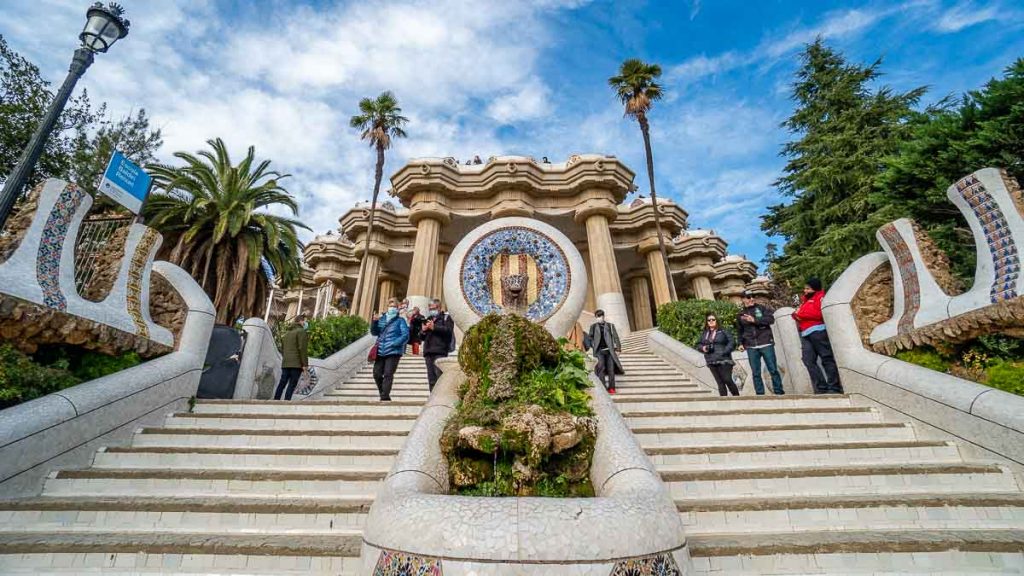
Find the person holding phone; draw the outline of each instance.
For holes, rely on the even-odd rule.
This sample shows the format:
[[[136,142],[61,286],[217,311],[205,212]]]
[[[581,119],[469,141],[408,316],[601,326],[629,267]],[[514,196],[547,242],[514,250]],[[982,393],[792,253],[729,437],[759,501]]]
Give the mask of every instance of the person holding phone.
[[[440,299],[434,299],[429,303],[426,319],[423,323],[420,332],[420,338],[422,342],[422,350],[426,365],[429,391],[432,391],[442,372],[436,365],[437,359],[448,355],[452,348],[451,341],[454,335],[454,323],[450,315],[443,311]]]

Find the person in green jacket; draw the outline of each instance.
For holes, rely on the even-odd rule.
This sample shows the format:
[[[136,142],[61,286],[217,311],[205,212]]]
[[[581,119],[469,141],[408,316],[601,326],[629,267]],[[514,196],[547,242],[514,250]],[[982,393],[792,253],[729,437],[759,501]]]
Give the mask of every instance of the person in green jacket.
[[[283,392],[285,400],[290,400],[303,372],[307,369],[308,365],[307,349],[308,345],[308,336],[306,332],[308,322],[304,313],[295,317],[292,327],[282,336],[282,366],[281,377],[274,396],[274,400],[280,400]]]

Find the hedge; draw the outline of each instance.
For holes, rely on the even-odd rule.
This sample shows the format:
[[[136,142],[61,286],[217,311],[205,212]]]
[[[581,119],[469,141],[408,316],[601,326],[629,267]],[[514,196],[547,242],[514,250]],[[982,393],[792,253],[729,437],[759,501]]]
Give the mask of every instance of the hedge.
[[[657,321],[658,327],[661,331],[688,346],[695,347],[703,330],[705,318],[710,313],[714,313],[718,319],[720,327],[735,334],[735,322],[740,309],[737,305],[727,301],[692,299],[667,303],[658,308]]]

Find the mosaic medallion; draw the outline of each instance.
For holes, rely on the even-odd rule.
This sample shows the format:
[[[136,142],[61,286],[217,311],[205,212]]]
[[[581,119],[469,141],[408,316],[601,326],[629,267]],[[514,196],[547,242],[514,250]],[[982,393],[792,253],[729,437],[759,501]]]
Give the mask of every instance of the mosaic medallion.
[[[682,572],[670,553],[663,553],[658,555],[622,560],[616,563],[609,576],[682,576]]]
[[[382,550],[374,569],[373,576],[442,576],[443,572],[440,559],[425,557],[396,551]]]
[[[569,263],[564,252],[555,241],[540,231],[522,227],[508,227],[498,229],[479,238],[468,250],[460,272],[460,284],[464,297],[474,311],[481,316],[493,313],[515,311],[536,322],[542,322],[556,312],[566,300],[571,283]]]

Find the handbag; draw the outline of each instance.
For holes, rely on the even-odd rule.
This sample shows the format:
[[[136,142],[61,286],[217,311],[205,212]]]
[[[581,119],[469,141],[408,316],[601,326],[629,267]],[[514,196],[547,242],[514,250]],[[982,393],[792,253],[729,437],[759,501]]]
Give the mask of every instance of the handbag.
[[[396,316],[396,317],[387,322],[387,323],[378,336],[374,344],[370,349],[367,357],[368,361],[373,362],[377,359],[379,350],[379,342],[381,337],[386,331],[394,321],[400,319],[400,316]]]

